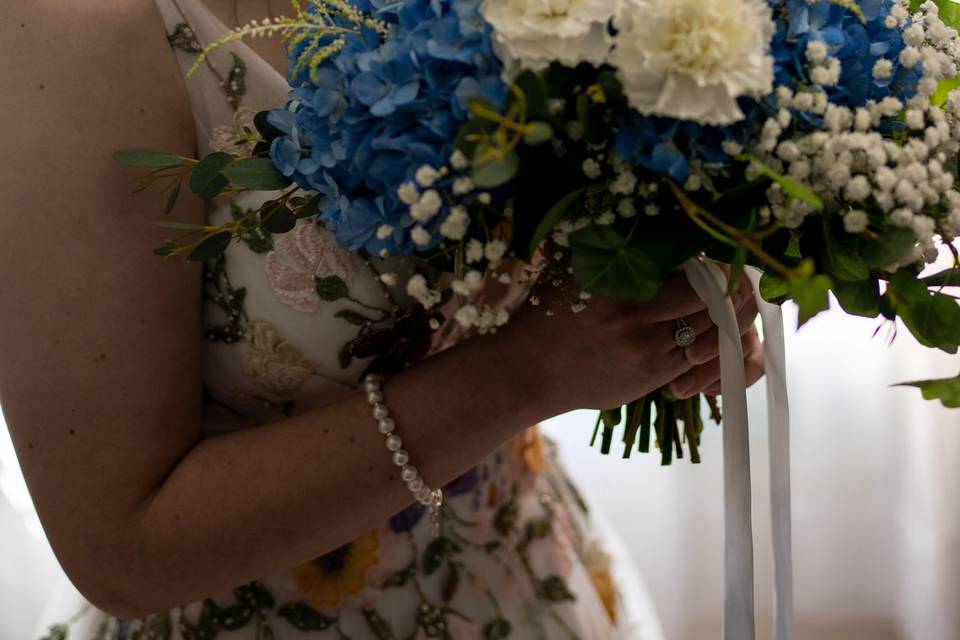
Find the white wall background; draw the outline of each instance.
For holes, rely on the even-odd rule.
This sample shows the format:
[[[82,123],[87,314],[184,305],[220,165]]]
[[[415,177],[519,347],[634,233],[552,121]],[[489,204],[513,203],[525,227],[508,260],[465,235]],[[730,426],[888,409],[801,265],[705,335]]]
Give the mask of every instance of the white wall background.
[[[960,359],[919,348],[905,331],[889,349],[884,342],[885,331],[871,339],[878,322],[830,313],[795,333],[795,312],[788,308],[788,374],[793,414],[794,539],[798,638],[802,640],[960,640],[960,414],[923,401],[916,390],[886,388],[893,383],[933,375],[956,375]],[[657,457],[606,458],[587,446],[594,415],[581,411],[551,420],[546,431],[560,443],[568,467],[617,527],[646,578],[670,640],[719,638],[721,483],[720,429],[708,424],[701,449],[704,463],[696,467],[683,460],[661,469]],[[0,640],[29,640],[36,617],[58,583],[64,579],[34,517],[5,429],[0,430]],[[768,637],[770,607],[769,524],[763,384],[750,391],[757,565],[757,603],[762,638]]]

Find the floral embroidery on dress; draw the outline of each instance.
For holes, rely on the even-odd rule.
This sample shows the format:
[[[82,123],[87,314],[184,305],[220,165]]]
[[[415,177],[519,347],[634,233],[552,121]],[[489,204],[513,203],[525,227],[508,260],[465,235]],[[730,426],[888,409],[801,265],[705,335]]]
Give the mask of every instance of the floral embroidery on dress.
[[[617,590],[610,569],[611,560],[609,555],[595,540],[584,554],[583,561],[596,591],[609,616],[612,623],[617,624]]]
[[[246,106],[239,106],[234,113],[234,121],[232,125],[222,125],[214,128],[209,144],[211,152],[219,151],[239,156],[251,155],[256,144],[256,132],[254,124],[255,110]]]
[[[368,585],[367,572],[378,563],[377,551],[379,547],[378,530],[372,530],[355,540],[311,561],[294,567],[291,573],[300,591],[307,596],[309,604],[314,608],[337,607],[345,596],[358,594]]]
[[[303,313],[314,313],[320,308],[322,300],[317,291],[317,278],[337,277],[349,286],[353,278],[354,272],[353,257],[330,237],[325,237],[317,223],[299,219],[294,230],[276,237],[274,249],[266,255],[266,271],[273,291],[282,302]]]
[[[264,320],[255,320],[247,325],[247,338],[249,345],[243,356],[243,364],[244,372],[265,388],[280,396],[286,396],[294,394],[315,370],[313,363],[305,357],[296,346],[282,337],[274,325]]]

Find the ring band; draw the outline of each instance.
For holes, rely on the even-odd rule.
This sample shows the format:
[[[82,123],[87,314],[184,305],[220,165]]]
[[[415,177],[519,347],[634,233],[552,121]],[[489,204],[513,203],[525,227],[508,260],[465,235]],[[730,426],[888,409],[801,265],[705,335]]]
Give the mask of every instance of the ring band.
[[[679,318],[676,322],[677,328],[674,334],[675,344],[682,349],[692,345],[695,341],[697,336],[696,332],[683,318]]]

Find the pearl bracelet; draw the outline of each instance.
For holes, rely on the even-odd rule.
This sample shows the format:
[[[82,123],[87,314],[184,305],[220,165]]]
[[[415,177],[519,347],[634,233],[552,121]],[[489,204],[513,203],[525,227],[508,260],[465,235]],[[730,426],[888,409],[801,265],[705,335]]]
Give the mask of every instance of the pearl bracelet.
[[[384,435],[386,448],[392,453],[393,463],[401,469],[401,477],[418,502],[427,508],[431,524],[431,534],[433,538],[439,537],[440,530],[439,523],[440,510],[443,500],[442,489],[433,490],[426,486],[417,469],[409,464],[409,453],[402,448],[402,440],[395,432],[396,423],[389,415],[389,410],[383,402],[382,377],[378,374],[368,374],[364,380],[364,388],[368,402],[371,406],[373,417],[377,420],[379,432]]]

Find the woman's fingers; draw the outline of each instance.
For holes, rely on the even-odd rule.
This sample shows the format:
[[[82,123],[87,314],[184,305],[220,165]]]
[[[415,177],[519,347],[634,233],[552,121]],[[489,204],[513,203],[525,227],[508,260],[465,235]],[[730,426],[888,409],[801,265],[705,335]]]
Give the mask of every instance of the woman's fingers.
[[[699,393],[705,393],[709,395],[719,395],[721,374],[719,358],[714,358],[692,369],[669,384],[669,388],[672,394],[681,399],[687,398]],[[755,330],[750,330],[742,337],[745,370],[747,385],[750,386],[762,377],[764,371],[763,348]]]
[[[693,344],[685,348],[685,354],[690,361],[695,364],[703,364],[717,357],[719,353],[719,329],[713,324],[706,332],[698,334]],[[736,316],[741,335],[744,336],[754,325],[758,312],[755,298],[750,296],[737,312]]]
[[[739,312],[745,305],[753,299],[753,292],[752,287],[748,278],[742,278],[737,290],[732,296],[732,300],[735,310]],[[695,330],[698,335],[706,333],[709,329],[713,327],[714,323],[707,309],[683,319]]]
[[[678,318],[689,316],[700,312],[705,309],[706,305],[695,292],[684,274],[680,272],[670,276],[662,286],[660,291],[655,298],[647,302],[639,303],[626,303],[630,305],[636,305],[641,307],[644,318],[647,323],[654,323],[671,322]]]

